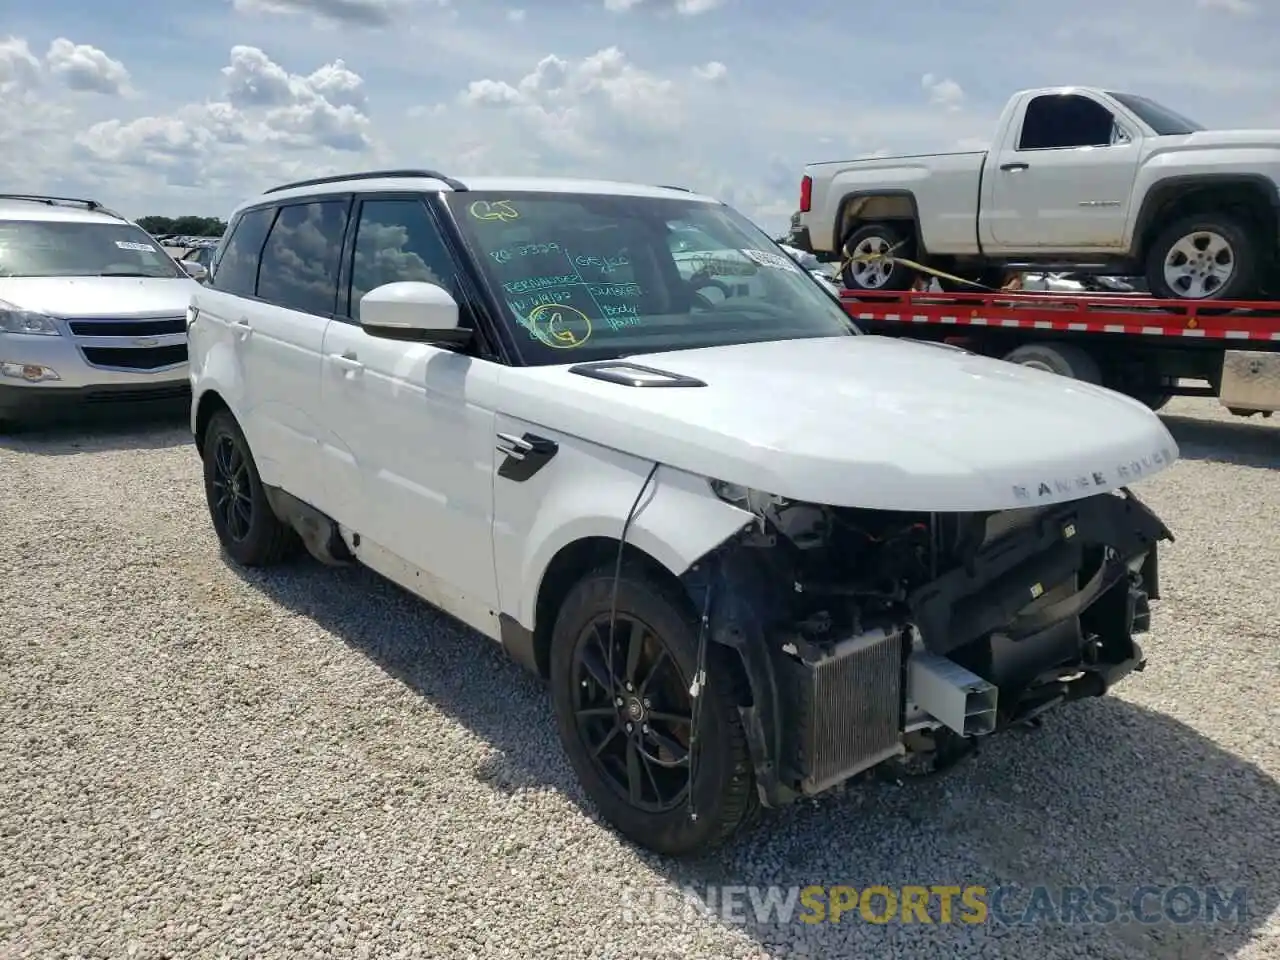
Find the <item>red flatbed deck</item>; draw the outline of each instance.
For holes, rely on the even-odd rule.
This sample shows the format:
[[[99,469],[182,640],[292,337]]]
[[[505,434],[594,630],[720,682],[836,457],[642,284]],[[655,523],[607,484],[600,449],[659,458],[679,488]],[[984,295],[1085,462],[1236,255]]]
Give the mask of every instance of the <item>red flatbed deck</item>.
[[[1179,300],[1165,300],[1125,294],[1084,295],[1032,292],[948,293],[914,292],[845,292],[840,293],[844,309],[854,320],[893,324],[1017,329],[1155,337],[1202,338],[1256,343],[1262,341],[1280,343],[1280,302],[1236,301],[1212,301],[1203,305]]]

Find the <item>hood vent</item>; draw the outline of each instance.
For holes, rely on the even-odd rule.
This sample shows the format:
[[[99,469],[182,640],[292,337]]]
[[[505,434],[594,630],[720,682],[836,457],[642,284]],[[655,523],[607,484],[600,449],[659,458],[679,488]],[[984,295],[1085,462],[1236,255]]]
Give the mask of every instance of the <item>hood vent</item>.
[[[575,365],[569,369],[570,373],[632,387],[706,387],[706,383],[698,379],[624,361],[599,361]]]

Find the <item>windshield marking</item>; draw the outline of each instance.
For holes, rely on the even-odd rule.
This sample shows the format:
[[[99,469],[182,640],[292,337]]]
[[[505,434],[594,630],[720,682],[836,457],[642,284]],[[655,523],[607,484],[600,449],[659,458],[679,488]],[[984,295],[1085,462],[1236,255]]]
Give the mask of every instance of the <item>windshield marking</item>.
[[[838,302],[787,252],[774,246],[760,228],[729,208],[672,198],[659,199],[587,194],[523,194],[450,196],[444,202],[456,206],[464,243],[477,255],[482,280],[497,296],[497,304],[510,330],[517,333],[519,355],[535,365],[561,363],[566,349],[595,360],[706,346],[860,334]]]
[[[520,215],[508,200],[489,201],[479,200],[471,204],[469,210],[472,217],[482,221],[506,221],[518,219]]]
[[[533,309],[529,314],[526,321],[529,328],[545,345],[558,349],[572,349],[580,347],[588,341],[592,332],[591,320],[585,313],[565,304],[553,303],[544,303]],[[574,333],[571,325],[583,327],[581,336]],[[540,327],[545,318],[546,331]]]

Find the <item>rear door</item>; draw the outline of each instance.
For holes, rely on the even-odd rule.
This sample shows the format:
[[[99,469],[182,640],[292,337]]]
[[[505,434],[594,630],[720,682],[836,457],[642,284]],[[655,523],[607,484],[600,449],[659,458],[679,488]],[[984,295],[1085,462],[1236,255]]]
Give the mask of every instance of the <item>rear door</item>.
[[[336,308],[339,265],[350,205],[349,195],[295,201],[268,208],[269,225],[262,243],[251,295],[240,295],[223,320],[235,341],[242,386],[239,414],[263,478],[323,511],[327,504],[318,448],[321,356],[324,332]],[[227,259],[234,246],[235,237],[218,264],[217,284],[224,283]],[[240,271],[241,287],[247,287],[250,269],[247,263]]]
[[[1019,120],[1008,125],[1004,139],[988,156],[983,178],[982,212],[983,240],[989,251],[1006,253],[1070,251],[1120,252],[1125,246],[1125,231],[1139,159],[1140,137],[1102,101],[1082,93],[1031,95]]]

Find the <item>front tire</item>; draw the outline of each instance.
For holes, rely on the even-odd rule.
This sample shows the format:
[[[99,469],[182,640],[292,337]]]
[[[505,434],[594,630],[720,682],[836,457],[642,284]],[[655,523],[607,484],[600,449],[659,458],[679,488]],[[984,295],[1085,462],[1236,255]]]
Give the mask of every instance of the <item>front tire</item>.
[[[289,556],[298,541],[293,530],[278,519],[270,506],[244,434],[229,411],[221,410],[214,414],[208,425],[202,452],[206,498],[213,526],[223,549],[237,564],[248,567],[262,567],[277,564]]]
[[[1148,252],[1145,277],[1152,294],[1159,298],[1201,301],[1249,299],[1259,293],[1259,251],[1255,238],[1244,224],[1231,214],[1195,214],[1179,219],[1161,232]]]
[[[633,842],[666,856],[700,855],[724,843],[753,818],[759,800],[734,691],[732,668],[715,643],[707,642],[706,685],[701,694],[693,778],[696,820],[690,817],[690,739],[694,704],[687,691],[696,672],[698,641],[697,619],[683,595],[635,567],[625,568],[618,585],[614,637],[609,630],[615,571],[609,565],[587,575],[570,590],[555,624],[550,653],[550,683],[558,730],[570,761],[586,792],[606,821]]]

